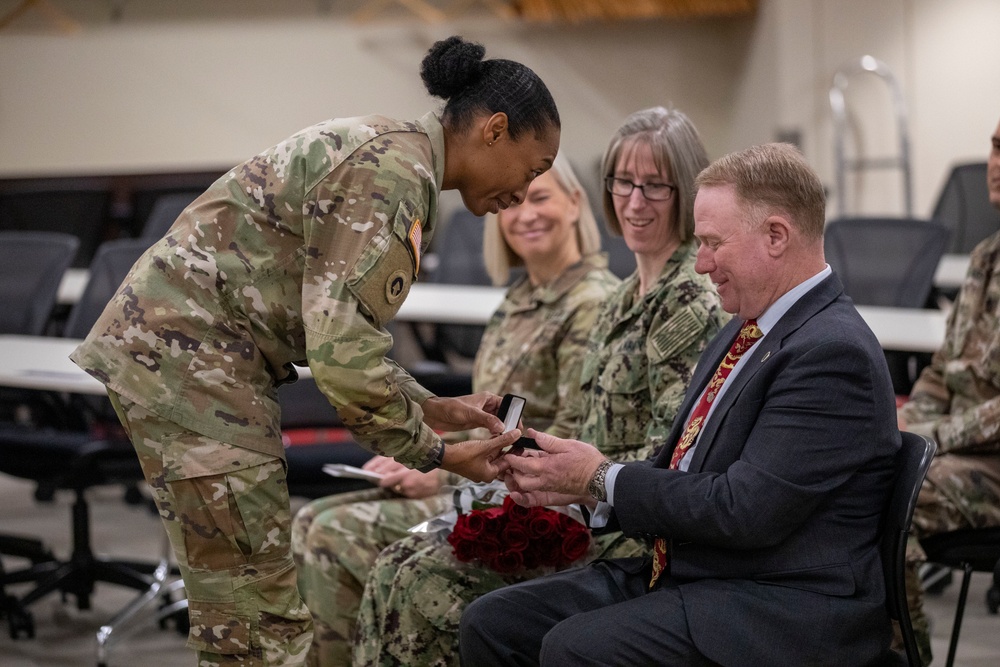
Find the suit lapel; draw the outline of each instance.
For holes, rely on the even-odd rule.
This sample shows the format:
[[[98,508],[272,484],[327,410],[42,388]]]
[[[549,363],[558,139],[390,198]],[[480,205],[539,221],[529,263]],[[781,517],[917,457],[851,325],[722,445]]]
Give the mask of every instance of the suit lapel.
[[[752,351],[752,355],[736,376],[728,380],[725,392],[706,423],[699,437],[688,470],[693,472],[701,470],[705,459],[715,441],[716,436],[726,414],[739,398],[744,388],[761,368],[781,349],[786,338],[797,330],[817,313],[824,309],[842,293],[842,285],[836,275],[831,275],[803,296],[786,312]],[[710,371],[714,372],[722,357],[721,353]],[[698,386],[703,389],[708,380],[706,376]],[[726,351],[732,343],[732,336],[727,344]]]
[[[668,467],[674,449],[687,423],[687,418],[711,377],[732,345],[743,323],[737,318],[732,318],[709,344],[699,359],[684,399],[674,419],[671,430],[663,447],[655,460],[655,466]]]

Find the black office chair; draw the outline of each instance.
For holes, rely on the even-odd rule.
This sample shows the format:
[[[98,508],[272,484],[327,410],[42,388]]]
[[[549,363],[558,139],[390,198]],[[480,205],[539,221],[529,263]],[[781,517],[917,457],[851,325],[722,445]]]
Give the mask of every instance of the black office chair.
[[[55,304],[61,280],[77,252],[80,244],[79,239],[73,235],[59,232],[15,231],[0,231],[0,333],[34,335],[44,334]]]
[[[475,325],[410,323],[412,332],[423,357],[422,361],[406,368],[418,382],[437,395],[456,396],[471,393],[471,373],[460,366],[471,367],[486,326]],[[427,276],[428,282],[444,284],[493,285],[483,261],[483,219],[460,207],[451,215],[446,224],[435,237],[434,254],[437,266]]]
[[[360,467],[374,455],[356,443],[342,423],[336,411],[311,378],[303,378],[294,383],[282,385],[278,388],[283,436],[286,442],[287,480],[289,494],[310,499],[350,491],[372,488],[371,484],[363,480],[331,477],[321,469],[325,463],[341,463]]]
[[[886,589],[886,605],[890,618],[898,622],[904,645],[906,662],[911,667],[921,667],[921,661],[908,609],[905,585],[905,554],[913,515],[920,489],[937,447],[933,440],[913,433],[902,432],[902,447],[897,454],[895,480],[891,496],[883,516],[880,546]]]
[[[162,194],[154,200],[148,215],[142,223],[140,238],[146,239],[152,243],[162,238],[170,227],[187,206],[193,202],[202,193],[198,191],[176,191]]]
[[[951,241],[948,248],[948,252],[959,254],[967,254],[981,241],[1000,229],[1000,213],[990,204],[987,181],[987,162],[982,162],[955,165],[952,169],[933,208],[932,219],[944,223],[951,231]]]
[[[78,250],[79,240],[73,235],[54,232],[0,231],[0,334],[43,335],[48,327],[62,278]],[[10,388],[0,388],[0,420],[28,423],[35,419],[39,410],[53,415],[47,400],[34,393]]]
[[[37,482],[35,497],[43,501],[52,499],[58,489],[68,489],[74,493],[71,524],[73,539],[72,553],[67,560],[57,560],[44,547],[32,554],[23,549],[14,554],[32,561],[27,568],[2,574],[0,587],[34,582],[35,587],[17,599],[4,593],[4,604],[11,637],[34,636],[34,622],[27,606],[53,592],[74,595],[79,609],[88,609],[95,584],[102,581],[145,591],[151,584],[155,564],[105,559],[94,555],[91,546],[88,504],[84,493],[91,487],[112,484],[134,489],[143,476],[136,456],[106,398],[75,396],[63,404],[64,411],[75,416],[76,429],[30,428],[8,423],[0,425],[0,472]],[[146,240],[122,239],[100,245],[91,267],[91,277],[79,301],[71,312],[66,327],[67,337],[80,338],[86,334],[137,258],[147,248]]]
[[[927,305],[932,291],[935,271],[948,241],[948,231],[941,222],[903,218],[876,218],[854,217],[833,220],[827,223],[824,236],[826,259],[843,283],[846,294],[858,305],[910,308],[922,308]],[[922,368],[929,363],[931,355],[888,351],[886,356],[897,395],[907,395]]]
[[[186,175],[182,182],[177,182],[167,177],[155,179],[156,183],[138,184],[129,192],[128,226],[133,237],[145,236],[147,227],[158,202],[165,197],[177,196],[175,203],[186,197],[189,203],[199,196],[213,184],[220,174],[206,173],[199,175]],[[174,221],[169,220],[163,228],[164,232]],[[152,234],[152,226],[149,233]]]
[[[108,223],[111,200],[111,190],[100,188],[88,189],[75,189],[6,191],[0,194],[0,230],[45,231],[68,233],[78,238],[79,245],[71,266],[79,268],[86,268],[93,257],[97,247],[109,234]]]
[[[949,233],[943,224],[935,221],[901,218],[876,218],[855,217],[835,219],[827,223],[824,235],[824,243],[827,261],[838,274],[848,295],[858,305],[884,306],[914,308],[925,307],[933,285],[933,277],[941,257],[946,250]]]
[[[987,592],[987,605],[990,613],[996,614],[1000,608],[1000,527],[966,529],[933,535],[919,540],[927,557],[927,562],[961,570],[963,577],[950,640],[946,666],[951,667],[954,663],[961,629],[971,576],[973,572],[985,572],[993,574],[993,584]]]

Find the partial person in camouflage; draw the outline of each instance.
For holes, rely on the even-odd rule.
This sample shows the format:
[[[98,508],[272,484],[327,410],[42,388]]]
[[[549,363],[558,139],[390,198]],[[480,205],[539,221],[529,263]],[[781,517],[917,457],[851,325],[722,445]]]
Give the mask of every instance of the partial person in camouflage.
[[[603,159],[604,209],[611,231],[622,236],[636,257],[637,269],[606,303],[593,330],[581,377],[580,438],[620,461],[645,459],[663,444],[704,346],[728,320],[710,280],[694,272],[697,245],[693,237],[694,177],[709,163],[699,136],[691,121],[679,111],[655,108],[633,113],[614,135]],[[538,573],[503,575],[475,564],[458,562],[441,535],[420,534],[401,539],[380,554],[366,585],[359,616],[353,656],[354,665],[458,665],[458,622],[465,607],[479,596]],[[585,560],[646,554],[649,547],[644,542],[611,533],[595,537]]]
[[[186,209],[166,234],[140,258],[82,345],[71,355],[76,363],[105,383],[138,452],[184,578],[192,623],[189,645],[198,652],[198,665],[290,666],[303,664],[313,632],[308,611],[298,595],[290,546],[290,517],[276,387],[297,377],[294,365],[306,365],[359,443],[412,468],[449,470],[475,479],[492,479],[499,471],[498,452],[518,434],[445,446],[435,431],[482,427],[499,434],[503,426],[494,414],[500,397],[486,393],[460,398],[436,398],[385,357],[393,342],[385,327],[405,299],[435,225],[440,189],[458,189],[467,207],[480,215],[523,201],[530,180],[549,169],[559,148],[558,110],[544,84],[529,68],[509,60],[483,60],[484,47],[453,37],[435,44],[422,62],[421,75],[430,94],[447,100],[442,113],[404,122],[378,116],[330,120],[304,130],[229,171]]]
[[[966,528],[1000,526],[1000,338],[996,335],[1000,327],[1000,235],[999,231],[979,243],[972,252],[969,270],[948,319],[944,344],[921,374],[911,391],[909,399],[898,411],[899,428],[926,435],[938,442],[938,449],[920,493],[913,519],[913,535],[907,551],[907,590],[910,612],[925,665],[932,659],[929,628],[923,609],[922,588],[917,570],[925,558],[917,540],[934,534]],[[1000,127],[993,134],[987,174],[990,203],[1000,210]]]
[[[566,159],[558,156],[552,169],[531,182],[524,202],[485,219],[483,255],[494,285],[507,285],[511,267],[524,267],[526,273],[512,284],[486,328],[473,368],[473,390],[514,393],[527,399],[523,422],[552,433],[575,433],[577,410],[568,406],[579,402],[580,369],[598,310],[620,281],[607,270],[596,222],[584,190]],[[293,554],[298,568],[299,588],[313,615],[315,630],[308,665],[348,665],[355,619],[369,569],[381,550],[407,535],[407,529],[448,509],[452,493],[441,493],[442,485],[459,483],[459,479],[435,472],[424,474],[402,468],[390,459],[378,457],[364,467],[385,473],[380,490],[338,495],[314,500],[297,512],[292,527]],[[489,434],[451,434],[463,440]]]

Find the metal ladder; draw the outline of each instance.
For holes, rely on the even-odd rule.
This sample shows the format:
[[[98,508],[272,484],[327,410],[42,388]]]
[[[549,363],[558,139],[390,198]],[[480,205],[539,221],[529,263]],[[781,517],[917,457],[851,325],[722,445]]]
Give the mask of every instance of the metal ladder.
[[[833,84],[829,91],[829,99],[833,117],[836,167],[837,213],[841,217],[846,215],[846,174],[848,170],[856,172],[874,169],[899,169],[902,177],[903,197],[906,217],[912,217],[912,181],[910,161],[910,145],[907,126],[907,111],[901,88],[896,78],[886,64],[868,54],[858,60],[847,63],[837,70],[833,77]],[[845,154],[845,144],[848,127],[845,94],[851,76],[864,73],[871,73],[883,80],[889,88],[897,122],[899,155],[868,158],[863,157],[847,158]]]

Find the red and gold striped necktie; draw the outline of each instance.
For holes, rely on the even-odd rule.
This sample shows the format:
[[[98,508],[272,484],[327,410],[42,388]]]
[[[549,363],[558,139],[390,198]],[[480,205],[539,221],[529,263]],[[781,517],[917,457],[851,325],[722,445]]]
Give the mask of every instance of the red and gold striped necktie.
[[[754,319],[745,322],[729,351],[720,364],[707,386],[671,456],[669,469],[677,469],[686,452],[690,449],[701,429],[712,405],[726,379],[745,352],[750,349],[763,334]],[[654,542],[652,573],[649,587],[652,588],[663,572],[668,568],[668,539],[658,536]]]

